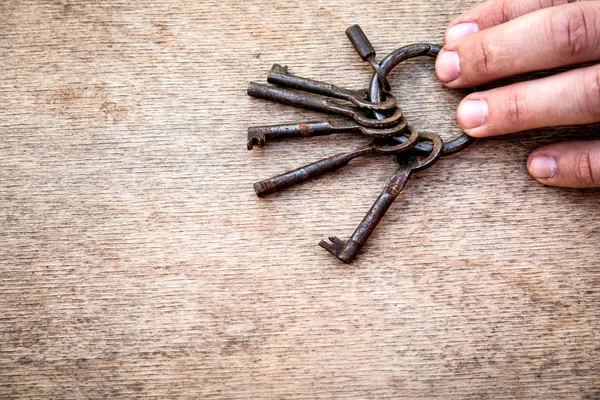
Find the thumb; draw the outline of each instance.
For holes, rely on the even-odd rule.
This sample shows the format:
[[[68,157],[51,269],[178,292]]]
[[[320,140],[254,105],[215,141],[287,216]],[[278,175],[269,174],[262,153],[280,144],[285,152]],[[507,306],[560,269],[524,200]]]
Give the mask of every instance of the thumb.
[[[559,143],[546,146],[534,151],[530,156],[527,162],[528,172],[532,177],[544,185],[574,188],[595,188],[600,187],[600,140],[593,141],[578,141]]]

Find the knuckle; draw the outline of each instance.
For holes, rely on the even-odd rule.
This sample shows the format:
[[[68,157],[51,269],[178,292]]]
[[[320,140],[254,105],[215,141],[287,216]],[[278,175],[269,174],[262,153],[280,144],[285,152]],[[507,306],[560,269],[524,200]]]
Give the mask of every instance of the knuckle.
[[[549,3],[548,6],[557,6],[561,5],[568,4],[581,1],[582,0],[553,0],[549,1],[545,1],[544,3]]]
[[[539,9],[549,8],[550,7],[554,7],[566,4],[582,1],[583,0],[538,0],[539,4]]]
[[[493,44],[485,40],[481,40],[476,50],[476,61],[474,67],[476,73],[483,75],[487,75],[491,72],[493,59]]]
[[[499,5],[493,8],[494,20],[500,22],[498,23],[503,23],[507,22],[512,19],[512,14],[511,3],[506,1],[500,1]]]
[[[595,24],[591,23],[591,18],[582,5],[575,5],[572,7],[557,9],[552,15],[550,22],[550,31],[551,39],[558,54],[567,59],[577,57],[588,53],[592,48],[596,46],[595,40],[596,34]]]
[[[522,126],[526,124],[527,118],[527,105],[525,99],[518,90],[513,90],[508,98],[507,111],[508,116],[512,124],[518,126]]]
[[[573,171],[573,175],[578,183],[588,186],[596,186],[600,185],[600,160],[597,153],[590,150],[584,150],[576,153],[574,158]]]
[[[586,103],[581,106],[584,113],[596,119],[600,119],[600,68],[594,68],[589,70],[583,75],[584,95],[582,100]]]

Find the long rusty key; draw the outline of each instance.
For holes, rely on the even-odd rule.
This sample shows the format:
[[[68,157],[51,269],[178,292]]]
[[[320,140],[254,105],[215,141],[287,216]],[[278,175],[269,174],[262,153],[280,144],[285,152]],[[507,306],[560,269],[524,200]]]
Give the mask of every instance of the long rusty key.
[[[274,64],[267,77],[267,81],[270,83],[295,89],[322,95],[349,101],[354,105],[360,108],[381,111],[393,109],[398,104],[395,97],[387,92],[384,101],[378,102],[372,102],[368,101],[369,90],[352,90],[343,88],[339,86],[311,79],[305,78],[290,74],[287,66],[282,66],[278,64]]]
[[[255,146],[264,147],[267,140],[272,140],[292,138],[321,136],[340,133],[359,133],[365,136],[373,138],[380,138],[395,137],[401,135],[408,125],[405,119],[397,125],[391,128],[371,128],[365,127],[353,121],[325,121],[258,127],[250,127],[248,130],[248,139],[247,146],[250,151]]]
[[[366,127],[375,128],[384,128],[394,126],[401,122],[404,117],[400,108],[396,107],[393,112],[392,116],[379,120],[370,116],[362,109],[349,105],[341,104],[339,100],[313,94],[307,92],[270,86],[252,82],[248,85],[248,95],[254,97],[272,101],[296,107],[304,108],[327,113],[347,116],[352,118],[358,123]]]
[[[418,132],[415,128],[408,126],[410,135],[404,143],[400,144],[390,139],[391,145],[374,140],[369,144],[353,152],[340,154],[315,162],[280,175],[254,184],[255,193],[260,197],[289,187],[339,169],[345,166],[355,158],[375,153],[384,154],[399,154],[409,150],[417,144],[420,136]]]
[[[433,149],[429,155],[424,159],[418,159],[400,167],[400,168],[387,183],[383,191],[349,240],[345,242],[336,237],[329,237],[330,242],[322,241],[318,244],[347,264],[351,263],[358,254],[376,227],[399,194],[412,174],[430,167],[438,161],[442,154],[443,143],[441,138],[437,135],[429,133],[424,133],[419,136],[433,143]]]

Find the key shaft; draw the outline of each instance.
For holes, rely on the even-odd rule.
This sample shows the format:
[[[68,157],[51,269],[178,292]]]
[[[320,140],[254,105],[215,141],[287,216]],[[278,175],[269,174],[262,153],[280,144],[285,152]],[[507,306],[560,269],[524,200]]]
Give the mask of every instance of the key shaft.
[[[322,240],[319,245],[334,254],[342,261],[348,264],[352,262],[357,256],[368,239],[396,199],[412,173],[411,168],[403,168],[398,170],[388,182],[382,192],[348,241],[344,242],[334,236],[330,238],[332,244]]]
[[[387,78],[376,59],[376,52],[363,30],[359,25],[353,25],[346,30],[346,34],[356,51],[362,59],[370,64],[378,77],[385,90],[389,92],[391,87]]]
[[[355,158],[376,152],[376,148],[373,144],[353,152],[336,155],[299,168],[280,175],[254,184],[254,188],[257,195],[261,197],[289,187],[339,169],[345,166]]]

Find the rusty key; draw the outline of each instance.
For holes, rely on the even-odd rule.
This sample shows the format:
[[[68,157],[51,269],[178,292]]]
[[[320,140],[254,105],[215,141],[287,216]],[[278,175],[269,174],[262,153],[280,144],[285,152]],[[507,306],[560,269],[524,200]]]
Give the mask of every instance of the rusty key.
[[[250,151],[255,146],[264,147],[267,140],[272,140],[292,138],[321,136],[340,133],[359,133],[367,137],[376,138],[397,137],[407,128],[407,119],[403,119],[399,124],[391,128],[382,129],[364,127],[353,121],[332,121],[310,122],[294,124],[278,125],[259,127],[250,127],[248,130],[248,139],[247,146]]]
[[[427,158],[410,162],[406,165],[402,165],[400,168],[387,183],[383,191],[349,240],[345,242],[336,237],[329,237],[330,242],[322,241],[318,244],[347,264],[351,263],[358,254],[376,227],[399,194],[412,174],[430,167],[440,158],[443,145],[442,139],[437,135],[428,133],[424,133],[420,136],[433,143],[433,149]]]
[[[379,102],[372,102],[368,101],[369,90],[352,90],[343,88],[339,86],[290,74],[287,66],[282,66],[278,64],[274,64],[267,77],[268,82],[274,84],[308,92],[345,100],[360,108],[381,111],[389,110],[393,108],[397,105],[397,101],[395,97],[388,93],[383,101]]]
[[[400,108],[396,106],[392,116],[382,119],[377,119],[368,115],[365,111],[353,106],[341,104],[339,100],[313,94],[307,92],[270,86],[252,82],[248,85],[248,95],[254,97],[272,101],[291,106],[304,108],[327,113],[341,115],[353,118],[358,123],[366,127],[375,128],[386,128],[396,125],[401,122],[404,117]]]

